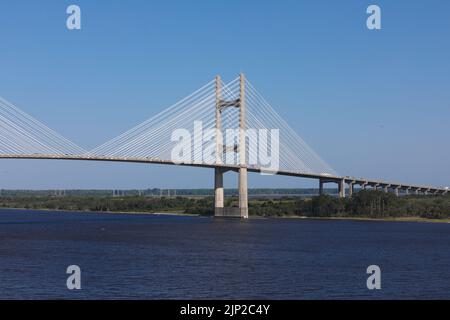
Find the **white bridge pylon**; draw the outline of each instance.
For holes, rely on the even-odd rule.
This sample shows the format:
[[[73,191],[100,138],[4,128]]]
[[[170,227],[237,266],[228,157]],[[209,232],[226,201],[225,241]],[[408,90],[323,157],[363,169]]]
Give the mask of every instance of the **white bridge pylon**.
[[[175,149],[181,143],[173,133],[181,132],[189,133],[190,141],[186,141],[189,154],[184,154],[182,163],[208,164],[227,164],[231,166],[239,164],[239,152],[231,152],[239,143],[238,137],[231,135],[239,130],[239,108],[222,109],[221,126],[223,138],[223,147],[227,152],[220,152],[219,160],[214,147],[216,138],[216,81],[211,81],[193,93],[157,115],[147,120],[115,138],[92,150],[87,154],[94,156],[121,158],[148,158],[166,160],[174,160],[173,153]],[[256,135],[268,135],[263,137],[267,144],[263,146],[257,142],[252,144],[251,137],[247,137],[246,148],[245,152],[248,165],[258,169],[267,166],[267,170],[296,172],[308,174],[318,174],[322,173],[337,176],[336,172],[317,155],[274,110],[261,96],[247,80],[246,83],[246,121],[245,126],[249,136]],[[239,99],[240,93],[240,82],[238,77],[227,84],[221,82],[221,100],[226,101],[235,101]],[[262,163],[261,155],[262,150],[269,159],[272,146],[271,132],[274,129],[279,131],[278,159],[273,159],[276,164],[276,168],[271,168],[270,164]]]

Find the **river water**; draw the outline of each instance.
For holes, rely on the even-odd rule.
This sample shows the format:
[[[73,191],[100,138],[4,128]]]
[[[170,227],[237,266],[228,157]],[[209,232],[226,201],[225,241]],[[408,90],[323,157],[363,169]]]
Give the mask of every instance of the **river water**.
[[[80,299],[322,299],[423,299],[450,298],[450,225],[442,223],[339,221],[332,220],[272,219],[227,220],[199,217],[81,213],[5,210],[0,211],[0,299],[45,299],[49,298]],[[378,265],[381,270],[381,290],[368,290],[366,284],[367,276],[366,270],[369,265]],[[66,285],[68,265],[78,265],[81,270],[81,290],[68,290]]]

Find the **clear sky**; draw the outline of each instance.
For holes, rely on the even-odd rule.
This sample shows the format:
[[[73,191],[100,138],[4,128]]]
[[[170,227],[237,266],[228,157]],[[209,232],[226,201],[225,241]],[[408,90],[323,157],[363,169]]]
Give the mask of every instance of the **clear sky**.
[[[340,174],[436,185],[450,185],[450,155],[449,140],[450,108],[450,2],[446,0],[400,1],[385,0],[299,1],[228,0],[224,1],[102,1],[98,0],[46,1],[0,0],[0,95],[83,147],[92,148],[159,112],[220,74],[226,82],[242,71],[292,127]],[[213,170],[168,166],[78,162],[0,160],[0,188],[79,188],[212,187]],[[317,182],[291,178],[250,175],[250,187],[298,187],[316,185]],[[66,7],[71,4],[80,5],[82,13],[82,30],[66,29]],[[371,4],[380,5],[382,12],[382,30],[368,30],[366,8]],[[227,186],[235,186],[236,175],[227,174]]]

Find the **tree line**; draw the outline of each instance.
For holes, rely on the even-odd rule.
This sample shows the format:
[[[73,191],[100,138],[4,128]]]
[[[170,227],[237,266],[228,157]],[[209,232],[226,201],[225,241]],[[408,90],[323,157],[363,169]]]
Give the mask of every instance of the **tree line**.
[[[249,214],[256,216],[294,216],[317,217],[364,217],[375,218],[398,217],[416,217],[442,219],[450,217],[450,195],[440,196],[411,196],[397,197],[393,194],[380,191],[368,190],[363,190],[356,193],[350,198],[339,198],[328,195],[314,196],[309,198],[291,197],[285,197],[277,199],[253,198],[249,200]],[[48,196],[32,197],[28,196],[20,197],[1,196],[0,201],[0,207],[9,208],[90,211],[103,212],[143,212],[154,213],[173,212],[203,215],[214,215],[214,197],[149,197],[129,196],[117,197],[107,196],[103,197],[95,196],[70,196],[60,197]],[[237,198],[230,197],[226,199],[226,206],[237,206]]]

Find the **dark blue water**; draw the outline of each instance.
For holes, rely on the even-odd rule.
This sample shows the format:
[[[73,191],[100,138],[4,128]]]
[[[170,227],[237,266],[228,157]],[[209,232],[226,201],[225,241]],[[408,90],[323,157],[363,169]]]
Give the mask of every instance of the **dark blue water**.
[[[21,298],[29,299],[46,298],[106,298],[142,298],[147,299],[176,298],[309,299],[412,298],[428,299],[437,298],[450,298],[450,225],[429,223],[288,220],[275,219],[225,220],[193,217],[32,212],[0,210],[0,299]],[[80,266],[82,271],[82,291],[69,291],[66,287],[66,267],[74,264]],[[366,286],[366,267],[373,264],[381,266],[382,275],[382,290],[369,291]]]

